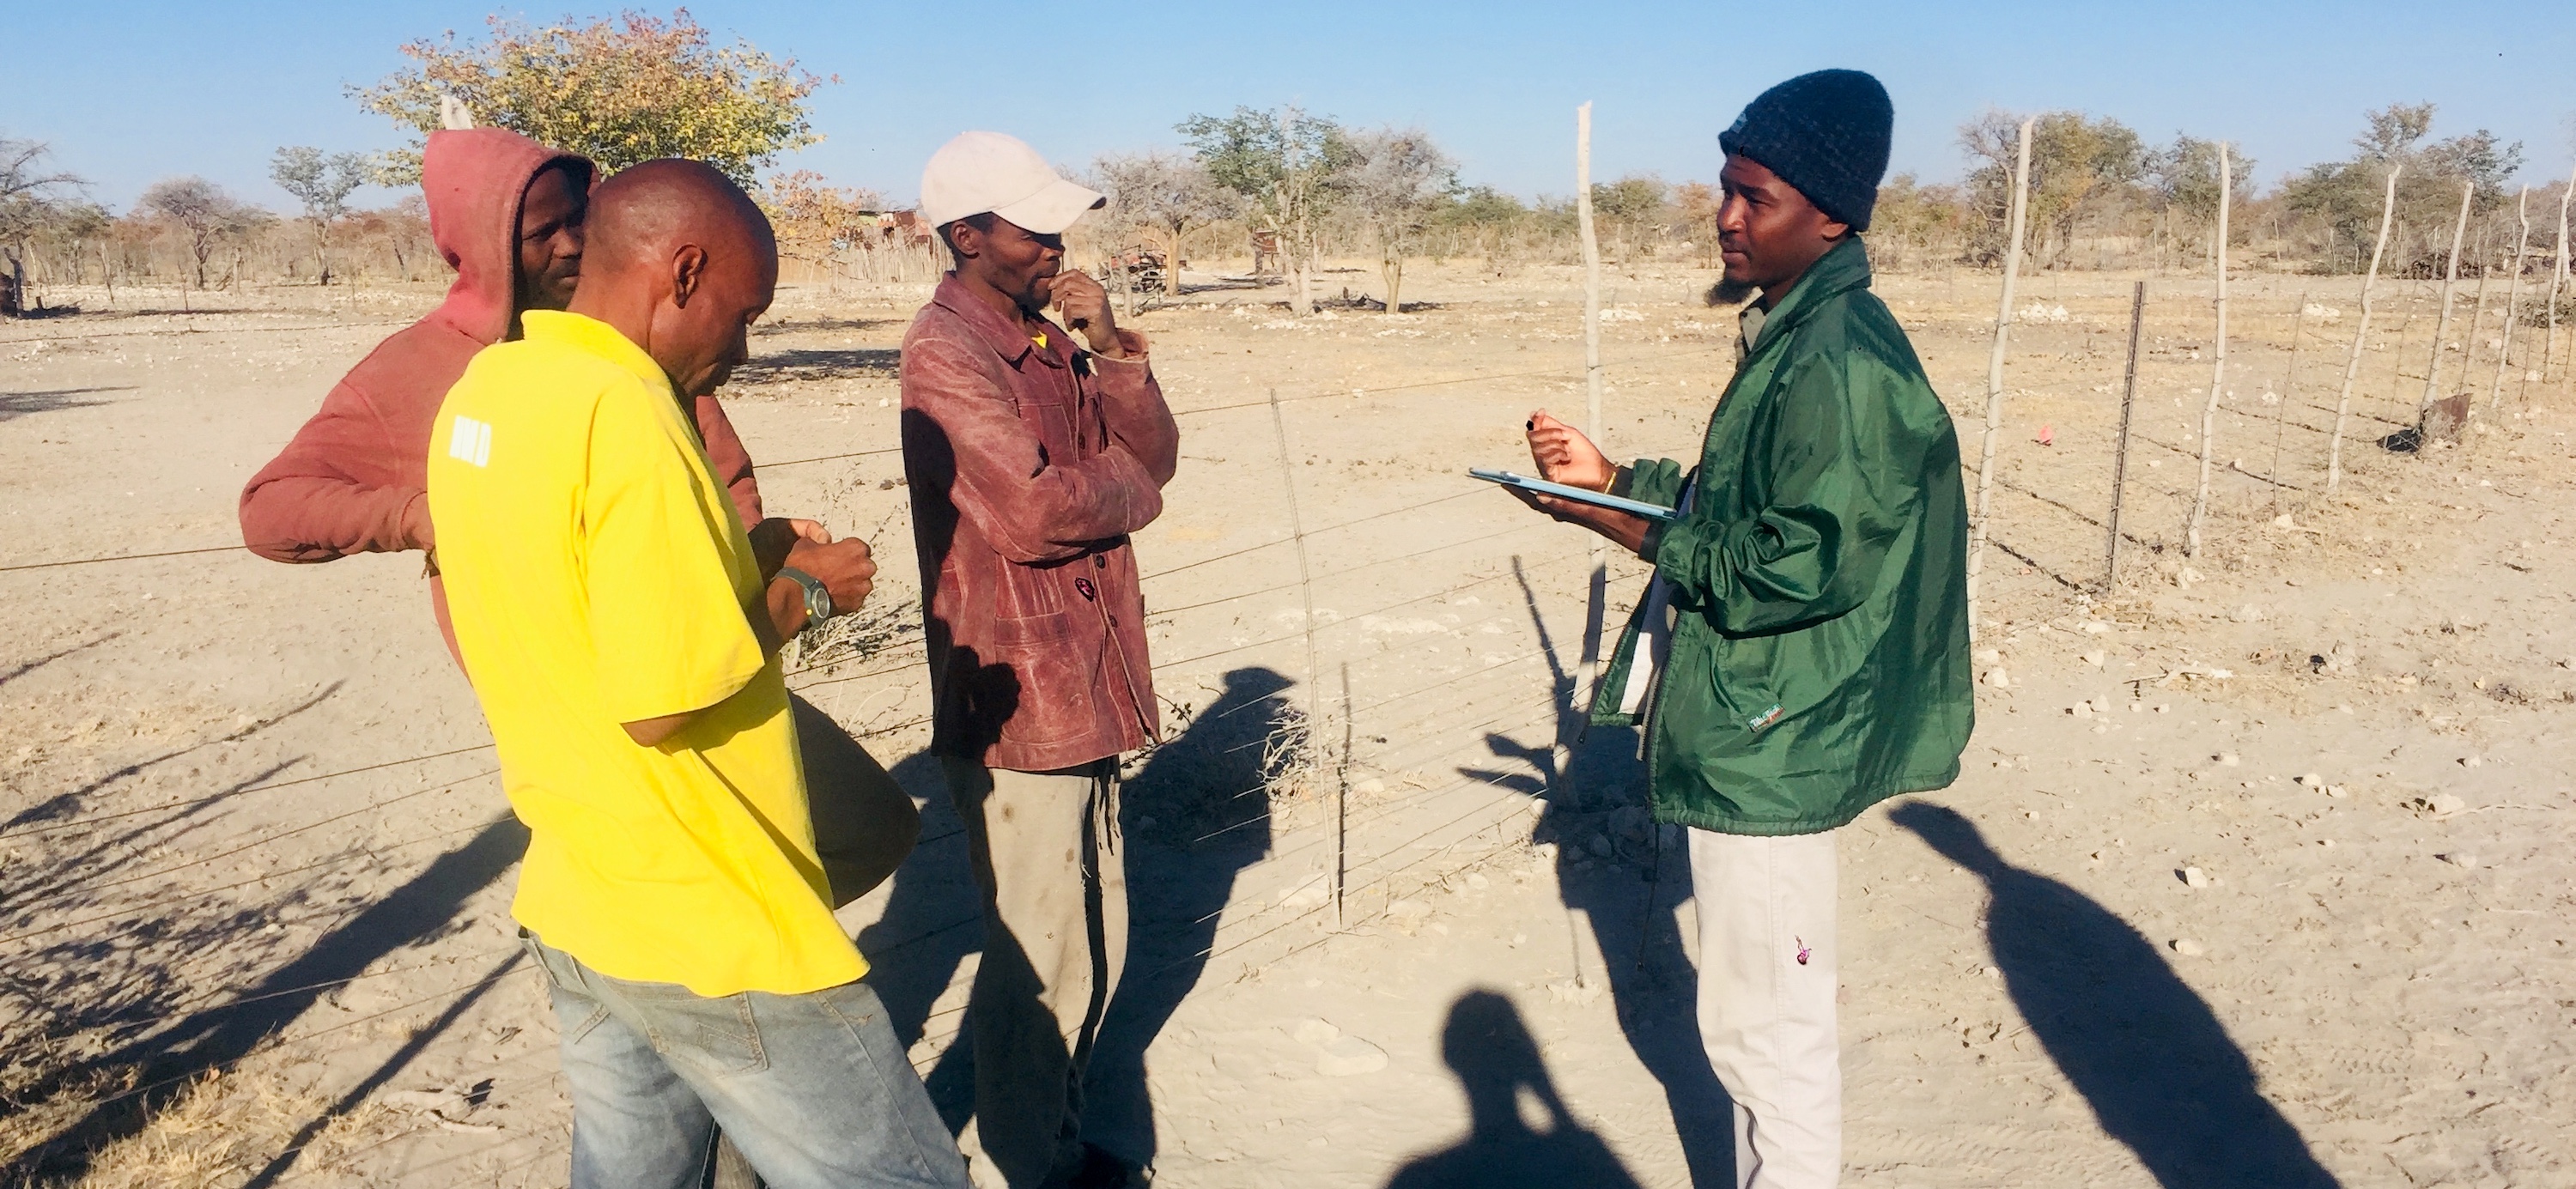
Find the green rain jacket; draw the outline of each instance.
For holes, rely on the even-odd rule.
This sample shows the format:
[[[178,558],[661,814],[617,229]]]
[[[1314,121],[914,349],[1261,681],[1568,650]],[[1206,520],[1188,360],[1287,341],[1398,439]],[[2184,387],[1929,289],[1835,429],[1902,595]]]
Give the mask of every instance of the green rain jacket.
[[[1766,315],[1708,425],[1689,513],[1647,536],[1642,554],[1671,585],[1672,643],[1642,714],[1621,714],[1621,696],[1637,658],[1647,600],[1641,600],[1596,694],[1591,721],[1608,726],[1645,720],[1651,806],[1659,820],[1736,835],[1797,835],[1835,829],[1886,797],[1950,785],[1975,721],[1965,586],[1967,523],[1959,448],[1950,418],[1892,313],[1871,292],[1866,251],[1856,237],[1827,252]],[[1691,477],[1673,460],[1641,460],[1621,475],[1620,495],[1676,507]]]

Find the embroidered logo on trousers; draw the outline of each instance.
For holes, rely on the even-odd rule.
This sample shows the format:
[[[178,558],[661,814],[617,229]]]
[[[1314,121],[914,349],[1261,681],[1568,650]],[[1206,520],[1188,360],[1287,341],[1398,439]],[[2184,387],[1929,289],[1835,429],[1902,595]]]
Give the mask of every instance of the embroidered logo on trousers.
[[[1795,961],[1802,966],[1809,964],[1812,950],[1804,944],[1802,938],[1796,938],[1798,947]]]
[[[492,437],[491,425],[460,415],[454,417],[449,452],[451,457],[478,467],[487,467]]]

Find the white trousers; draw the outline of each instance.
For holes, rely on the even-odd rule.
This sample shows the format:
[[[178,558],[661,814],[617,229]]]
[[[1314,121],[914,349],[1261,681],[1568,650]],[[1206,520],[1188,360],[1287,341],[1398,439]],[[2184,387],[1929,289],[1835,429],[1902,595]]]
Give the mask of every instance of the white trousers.
[[[1740,836],[1690,829],[1689,846],[1699,944],[1698,1018],[1704,1045],[1715,1074],[1733,1100],[1738,1189],[1830,1189],[1838,1183],[1841,1160],[1841,1078],[1837,1024],[1837,861],[1831,832],[1783,837]]]

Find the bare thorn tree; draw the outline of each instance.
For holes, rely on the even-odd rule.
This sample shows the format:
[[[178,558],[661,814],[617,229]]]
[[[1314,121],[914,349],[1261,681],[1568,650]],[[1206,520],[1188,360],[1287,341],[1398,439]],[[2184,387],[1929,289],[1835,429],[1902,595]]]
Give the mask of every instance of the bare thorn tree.
[[[1159,152],[1131,155],[1105,156],[1095,161],[1094,172],[1111,197],[1111,214],[1134,227],[1150,229],[1169,246],[1164,278],[1166,295],[1180,297],[1183,244],[1188,232],[1239,214],[1243,205],[1240,196],[1218,184],[1206,166],[1196,160]]]
[[[308,145],[277,148],[272,160],[271,179],[300,203],[313,227],[318,283],[327,286],[331,280],[329,242],[332,225],[348,211],[347,197],[376,174],[376,162],[366,154],[348,152],[329,154]]]
[[[225,236],[248,228],[258,220],[258,211],[238,201],[220,187],[200,177],[190,176],[160,180],[145,191],[137,205],[181,229],[194,264],[195,288],[206,289],[206,264],[217,242]]]
[[[1421,129],[1388,129],[1358,134],[1350,140],[1357,159],[1346,171],[1342,184],[1348,208],[1368,226],[1378,247],[1388,315],[1401,312],[1400,292],[1405,258],[1418,250],[1420,238],[1437,204],[1457,191],[1456,163],[1438,148]]]
[[[4,286],[0,286],[0,314],[18,315],[26,298],[25,261],[29,253],[28,241],[57,216],[69,200],[67,192],[85,184],[84,179],[67,172],[48,172],[42,168],[51,151],[45,143],[33,140],[0,137],[0,252],[5,252],[9,273]]]

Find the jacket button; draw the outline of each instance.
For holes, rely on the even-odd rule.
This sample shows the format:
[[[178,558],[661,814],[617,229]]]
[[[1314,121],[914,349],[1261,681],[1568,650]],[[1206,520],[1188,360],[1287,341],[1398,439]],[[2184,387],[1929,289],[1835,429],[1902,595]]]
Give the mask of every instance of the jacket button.
[[[1106,568],[1106,562],[1105,555],[1096,555],[1094,557],[1095,569]]]

